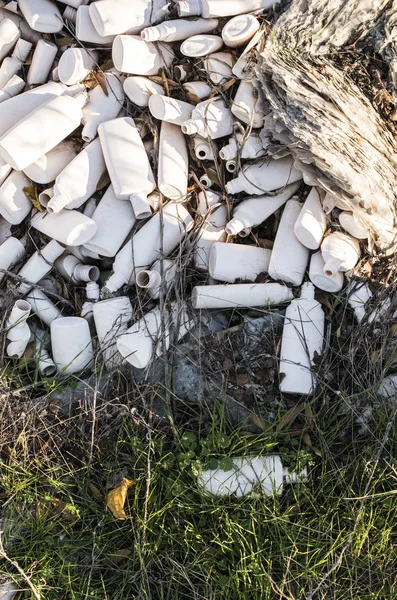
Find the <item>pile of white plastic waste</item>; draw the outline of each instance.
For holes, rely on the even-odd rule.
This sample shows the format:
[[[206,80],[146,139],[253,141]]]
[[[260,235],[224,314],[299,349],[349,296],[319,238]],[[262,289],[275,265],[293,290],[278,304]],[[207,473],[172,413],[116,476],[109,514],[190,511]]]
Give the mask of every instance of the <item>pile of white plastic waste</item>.
[[[344,287],[344,272],[353,268],[360,258],[360,243],[368,234],[349,212],[333,210],[341,225],[330,229],[326,194],[319,188],[307,188],[284,147],[276,153],[272,139],[275,123],[255,73],[255,55],[269,27],[263,16],[270,17],[274,0],[183,0],[167,4],[165,0],[61,0],[19,0],[0,7],[0,286],[19,295],[4,321],[7,356],[22,358],[29,343],[34,342],[37,364],[43,376],[88,371],[98,359],[110,371],[125,361],[142,370],[167,349],[172,331],[179,327],[179,340],[193,327],[202,310],[286,306],[285,323],[280,354],[280,391],[310,395],[317,384],[312,359],[323,351],[324,311],[314,297],[316,288],[336,294]],[[194,287],[190,298],[173,295],[184,259],[190,252],[191,266],[207,284]],[[59,300],[59,289],[50,273],[85,292],[81,313],[73,315]],[[280,216],[272,250],[258,243],[255,229],[276,213]],[[349,296],[359,321],[371,294],[366,284]],[[153,308],[143,315],[132,309],[138,288],[151,299]],[[36,251],[28,257],[25,249],[36,247]]]

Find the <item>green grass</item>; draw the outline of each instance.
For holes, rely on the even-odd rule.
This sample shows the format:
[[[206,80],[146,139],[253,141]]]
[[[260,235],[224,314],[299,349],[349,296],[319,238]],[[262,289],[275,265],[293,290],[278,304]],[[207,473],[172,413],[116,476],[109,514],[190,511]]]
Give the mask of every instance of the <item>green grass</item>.
[[[214,411],[212,426],[202,426],[196,434],[188,431],[178,439],[148,426],[139,418],[125,417],[102,448],[95,447],[92,464],[84,464],[87,448],[84,441],[71,441],[58,457],[56,451],[46,460],[41,452],[32,456],[20,436],[3,456],[0,479],[3,540],[8,559],[2,560],[0,572],[11,574],[25,590],[23,598],[35,597],[15,568],[16,562],[43,600],[206,599],[238,600],[297,599],[373,600],[397,597],[397,546],[396,541],[397,439],[393,411],[385,406],[377,412],[367,431],[360,434],[352,423],[346,436],[348,419],[342,405],[329,408],[318,416],[310,436],[313,448],[303,445],[302,439],[264,432],[260,435],[229,431],[220,411]],[[287,487],[280,497],[213,498],[202,493],[196,483],[196,471],[202,464],[236,455],[280,452],[289,465],[310,461],[310,476],[307,482]],[[137,481],[128,493],[126,521],[117,521],[105,507],[104,497],[123,475]],[[64,503],[56,511],[54,505],[59,500]]]

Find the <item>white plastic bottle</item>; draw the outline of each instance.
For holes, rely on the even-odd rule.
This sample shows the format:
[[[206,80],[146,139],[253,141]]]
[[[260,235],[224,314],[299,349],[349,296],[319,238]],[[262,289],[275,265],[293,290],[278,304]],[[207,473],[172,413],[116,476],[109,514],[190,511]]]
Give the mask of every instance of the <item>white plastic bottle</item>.
[[[267,10],[277,3],[281,0],[181,0],[177,2],[177,9],[180,17],[197,16],[201,16],[205,18],[220,17],[225,17],[261,10]]]
[[[75,284],[78,284],[83,282],[98,281],[100,274],[98,267],[81,263],[80,260],[70,253],[57,259],[54,264],[55,267],[64,279],[69,282],[70,281]]]
[[[156,119],[177,125],[182,126],[187,120],[191,118],[194,107],[195,106],[180,100],[162,95],[155,94],[150,97],[148,104],[150,112]]]
[[[151,266],[149,270],[143,270],[138,273],[137,272],[136,281],[137,286],[148,291],[147,292],[152,299],[157,299],[159,298],[162,285],[164,285],[164,294],[166,295],[171,286],[175,282],[175,278],[177,271],[177,264],[175,261],[167,259],[160,259]]]
[[[158,84],[145,77],[136,76],[132,76],[125,79],[123,86],[126,95],[132,103],[140,107],[147,107],[150,99],[153,94],[165,95],[164,88]]]
[[[201,286],[197,286],[193,289],[192,296],[192,306],[196,309],[214,309],[225,308],[267,306],[267,305],[280,304],[292,300],[293,296],[292,291],[286,286],[276,283],[254,283],[250,284],[215,285]]]
[[[357,263],[360,257],[360,249],[359,242],[354,238],[340,232],[334,232],[325,238],[321,245],[321,250],[324,261],[325,261],[324,270],[325,275],[331,276],[338,271],[347,271],[353,268]]]
[[[167,0],[135,0],[132,4],[131,0],[100,0],[90,5],[90,15],[95,28],[101,36],[114,35],[127,32],[131,34],[139,33],[146,27],[159,21],[163,20],[167,13]]]
[[[222,205],[207,216],[204,222],[201,226],[195,241],[194,256],[193,258],[196,269],[203,271],[208,271],[209,267],[209,259],[212,246],[217,242],[224,242],[227,238],[225,227],[228,215],[227,205]]]
[[[25,83],[23,79],[16,75],[13,75],[4,87],[0,91],[0,103],[1,103],[17,95],[22,91],[25,86]]]
[[[288,156],[277,160],[272,159],[268,162],[261,164],[255,164],[244,167],[239,175],[234,179],[228,182],[225,186],[227,193],[233,195],[242,192],[258,195],[275,190],[302,179],[302,172],[293,167],[293,161],[292,157]]]
[[[200,100],[206,100],[210,95],[212,90],[210,86],[206,82],[202,81],[193,81],[187,82],[182,84],[182,87],[189,93],[193,95]]]
[[[338,271],[330,276],[324,274],[324,266],[325,264],[320,250],[311,256],[309,271],[309,277],[311,282],[320,289],[331,293],[335,293],[341,290],[344,284],[344,277],[342,272]]]
[[[86,93],[82,92],[75,97],[65,96],[58,96],[49,100],[31,112],[0,137],[0,154],[5,161],[17,170],[22,170],[45,154],[68,136],[80,124],[82,117],[82,110],[87,98]],[[18,97],[10,100],[9,102],[17,101]],[[2,106],[8,104],[3,102]]]
[[[30,304],[32,312],[32,316],[36,316],[47,325],[50,325],[53,321],[61,316],[61,312],[57,306],[40,290],[36,288],[34,288],[26,295],[25,300]]]
[[[180,128],[176,125],[163,121],[161,125],[159,147],[158,180],[158,188],[165,197],[171,200],[178,201],[186,201],[188,184],[188,169],[189,161],[188,150],[185,137]]]
[[[238,280],[242,280],[255,281],[259,274],[268,272],[271,254],[271,250],[266,249],[250,245],[232,244],[220,242],[216,242],[211,248],[209,259],[209,272],[211,277],[218,281],[233,283]]]
[[[25,246],[16,238],[10,235],[0,246],[0,269],[7,270],[15,264],[24,256],[25,252]],[[6,274],[0,271],[0,283],[3,279]]]
[[[259,21],[254,15],[248,14],[242,14],[234,17],[225,24],[222,30],[222,38],[225,45],[229,47],[234,48],[246,45],[259,29]]]
[[[122,357],[117,349],[116,343],[118,338],[127,331],[129,322],[131,321],[133,314],[133,310],[129,298],[124,296],[114,298],[97,302],[93,306],[93,315],[99,343],[106,368],[110,370],[119,366],[123,362]]]
[[[201,191],[198,195],[197,202],[197,209],[200,215],[205,215],[210,208],[222,202],[222,196],[220,193],[210,190]]]
[[[23,266],[18,273],[19,276],[26,280],[26,282],[21,282],[18,287],[18,291],[22,294],[26,294],[32,288],[32,284],[39,282],[51,270],[56,259],[64,252],[65,248],[53,239],[43,248],[35,252]]]
[[[266,151],[263,146],[261,138],[257,134],[253,133],[244,139],[243,135],[241,133],[237,132],[234,136],[230,138],[227,145],[223,146],[219,152],[219,155],[222,160],[234,160],[239,153],[240,159],[250,159],[259,158],[264,155],[265,155]]]
[[[31,308],[29,303],[24,300],[17,300],[14,305],[6,322],[6,326],[8,330],[6,336],[10,343],[7,346],[6,352],[9,357],[17,356],[17,358],[21,358],[29,341],[31,333],[27,322]]]
[[[55,2],[51,0],[18,0],[18,6],[29,25],[34,30],[43,33],[56,33],[61,31],[64,25],[61,14]]]
[[[91,336],[89,326],[86,320],[80,317],[62,317],[55,320],[51,323],[51,343],[54,361],[58,370],[65,374],[75,373],[81,371],[89,365],[93,359],[93,350]]]
[[[181,242],[193,225],[193,219],[181,203],[169,202],[162,210],[162,219],[159,212],[154,215],[150,219],[117,254],[113,266],[113,273],[106,283],[107,290],[114,293],[124,285],[134,283],[136,275],[140,270],[145,270],[161,256],[165,256],[174,250]]]
[[[193,20],[180,19],[172,20],[168,20],[158,25],[146,28],[141,33],[142,39],[146,42],[164,41],[169,42],[184,40],[191,36],[193,36],[210,32],[217,28],[219,20],[215,19],[204,19],[200,18]]]
[[[137,218],[145,218],[151,214],[151,209],[147,197],[155,188],[155,182],[150,163],[138,130],[132,118],[128,117],[123,117],[102,123],[98,128],[98,132],[108,172],[116,195],[119,199],[130,200]]]
[[[9,53],[15,45],[21,35],[18,26],[10,18],[6,18],[0,22],[0,61],[2,61]]]
[[[203,61],[203,65],[211,82],[215,85],[223,85],[234,76],[232,70],[235,61],[234,56],[229,52],[218,52],[208,55]]]
[[[194,150],[196,157],[200,160],[208,160],[215,161],[215,159],[213,143],[211,143],[211,140],[205,139],[198,135],[193,137]]]
[[[283,467],[280,457],[276,455],[268,456],[255,456],[239,458],[232,458],[232,468],[224,471],[222,468],[210,469],[201,471],[198,476],[198,480],[199,486],[204,487],[208,493],[218,496],[226,496],[233,495],[240,497],[257,492],[259,485],[265,495],[280,494],[283,492],[284,484],[290,484],[298,482],[299,480],[307,477],[307,471],[306,467],[299,473],[294,472],[289,473],[287,469]]]
[[[202,34],[200,35],[194,35],[188,38],[181,44],[180,51],[184,56],[193,57],[203,57],[215,52],[223,46],[223,41],[221,37],[214,35]]]
[[[356,318],[359,323],[363,320],[366,315],[366,305],[368,301],[372,298],[372,293],[367,283],[363,282],[351,281],[348,286],[346,291],[348,295],[347,301],[350,306],[353,310]]]
[[[36,43],[42,37],[41,34],[34,30],[30,27],[25,19],[19,14],[17,14],[4,8],[0,8],[0,22],[3,22],[4,20],[11,21],[16,26],[18,30],[18,34],[28,41],[32,43]],[[0,34],[2,39],[6,38],[7,42],[4,43],[9,43],[10,39],[9,35],[6,34],[6,30],[3,29],[3,34]],[[13,43],[11,47],[4,55],[2,50],[0,52],[0,59],[4,58],[8,53],[14,44]],[[11,33],[7,25],[9,34]],[[0,45],[1,48],[1,42]]]
[[[313,395],[316,385],[316,376],[312,369],[313,359],[322,353],[325,322],[324,313],[320,305],[314,298],[314,287],[312,283],[303,283],[300,297],[293,300],[286,310],[280,355],[279,371],[280,375],[280,391],[284,393]]]
[[[182,130],[184,134],[193,135],[199,134],[203,137],[208,137],[215,139],[231,134],[233,130],[233,122],[231,112],[220,97],[215,97],[199,103],[193,110],[191,119],[187,120],[182,126]]]
[[[11,57],[6,57],[2,62],[0,68],[0,88],[3,89],[10,79],[20,71],[32,47],[32,44],[22,39],[19,39],[16,44],[12,53]]]
[[[37,42],[36,47],[34,51],[30,67],[27,76],[27,84],[32,85],[43,84],[47,81],[58,50],[58,47],[50,41],[42,39]]]
[[[86,78],[90,71],[94,69],[98,59],[98,55],[96,51],[89,50],[89,51],[82,48],[69,48],[62,53],[58,66],[58,75],[61,82],[67,85],[72,85],[82,81]]]
[[[91,218],[97,224],[97,233],[83,246],[89,250],[95,252],[102,256],[111,257],[115,256],[130,232],[136,220],[134,212],[131,203],[123,200],[119,200],[115,194],[112,185],[110,185],[95,210]]]
[[[303,205],[295,225],[294,231],[296,236],[303,245],[312,250],[315,250],[319,248],[326,229],[326,216],[323,209],[319,193],[315,187],[313,187],[310,192]]]
[[[236,235],[245,229],[251,228],[262,223],[288,201],[295,193],[300,185],[300,181],[287,186],[278,193],[273,196],[266,195],[250,197],[243,200],[233,211],[233,217],[226,226],[226,230],[229,235]]]
[[[24,172],[27,177],[33,181],[40,184],[47,184],[55,180],[57,177],[78,154],[79,147],[74,140],[67,140],[60,143],[46,154],[24,169]]]
[[[10,223],[16,225],[22,222],[28,215],[32,209],[32,204],[24,191],[24,187],[31,185],[30,180],[20,171],[12,171],[11,173],[0,187],[0,215]]]
[[[308,261],[309,251],[297,238],[294,231],[294,227],[301,210],[302,206],[299,201],[292,199],[287,202],[284,209],[277,232],[272,251],[268,273],[274,280],[281,280],[290,283],[295,286],[301,285],[303,280]]]
[[[63,210],[58,213],[52,214],[45,212],[39,212],[34,215],[31,221],[31,225],[37,230],[50,237],[67,246],[79,246],[86,243],[95,235],[97,228],[96,222],[79,212],[74,210]]]
[[[83,117],[82,122],[84,126],[82,133],[82,137],[84,141],[89,142],[96,138],[98,126],[104,122],[116,118],[120,111],[124,102],[123,79],[121,76],[111,72],[106,72],[103,76],[105,80],[108,94],[106,95],[99,85],[90,91],[88,95],[88,102],[83,108]]]
[[[82,150],[61,172],[56,178],[54,188],[54,194],[47,205],[47,211],[51,213],[56,213],[65,208],[72,209],[78,208],[92,196],[96,190],[99,181],[106,168],[101,145],[99,139],[95,139]]]
[[[142,40],[140,36],[126,35],[118,35],[114,40],[112,47],[112,60],[117,70],[123,73],[129,73],[137,75],[156,75],[160,69],[169,67],[174,59],[174,54],[172,48],[169,44],[163,42],[153,43],[148,43]]]
[[[265,114],[265,106],[263,94],[258,81],[241,81],[233,101],[231,108],[233,114],[244,123],[255,129],[263,127],[263,125]]]
[[[357,239],[367,239],[369,234],[368,230],[361,225],[356,218],[353,212],[344,211],[339,214],[339,220],[340,224],[345,231],[351,236]]]
[[[77,8],[76,23],[76,37],[80,42],[94,44],[98,46],[106,46],[111,45],[115,37],[115,35],[102,36],[96,31],[90,15],[89,6],[82,5]]]

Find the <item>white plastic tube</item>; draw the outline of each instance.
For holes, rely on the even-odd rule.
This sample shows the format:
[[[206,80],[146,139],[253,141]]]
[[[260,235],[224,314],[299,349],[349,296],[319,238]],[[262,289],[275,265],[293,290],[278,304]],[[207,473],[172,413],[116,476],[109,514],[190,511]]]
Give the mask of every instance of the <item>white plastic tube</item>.
[[[62,317],[55,320],[51,323],[51,343],[54,361],[58,370],[65,374],[75,373],[81,371],[89,365],[93,359],[93,350],[91,336],[88,324],[86,320],[80,317]]]
[[[25,81],[16,75],[13,75],[4,87],[0,91],[0,103],[1,103],[17,95],[22,91],[25,86]]]
[[[29,85],[44,84],[47,80],[56,56],[58,48],[55,44],[47,40],[42,39],[38,41],[34,51],[31,63],[27,76],[27,82]]]
[[[78,153],[78,145],[72,140],[67,140],[60,143],[46,154],[24,169],[25,175],[34,182],[44,185],[54,181],[57,177],[76,156]]]
[[[95,28],[100,35],[113,35],[127,32],[131,34],[139,33],[146,27],[159,21],[163,20],[167,13],[166,10],[167,0],[134,0],[133,4],[130,0],[115,0],[100,0],[90,4],[90,15]]]
[[[118,35],[114,40],[112,48],[112,57],[114,65],[119,72],[140,75],[156,75],[160,69],[169,67],[174,59],[174,54],[172,48],[169,44],[163,42],[159,42],[155,44],[143,41],[140,36],[126,35]]]
[[[263,94],[258,81],[241,81],[238,88],[231,107],[232,114],[244,123],[253,128],[261,128],[263,125],[265,114],[265,106]]]
[[[138,287],[145,289],[151,298],[155,299],[159,298],[162,285],[164,285],[164,293],[166,294],[175,280],[175,278],[177,271],[177,263],[174,261],[166,259],[160,259],[153,264],[150,268],[150,270],[143,270],[136,274],[136,283]]]
[[[36,288],[34,288],[26,295],[25,300],[30,304],[33,316],[36,316],[47,325],[51,325],[52,321],[53,321],[61,316],[61,312],[57,306],[40,290]]]
[[[115,256],[130,232],[136,220],[134,212],[131,203],[123,200],[119,200],[115,194],[112,185],[110,185],[98,205],[91,218],[97,224],[97,230],[95,234],[84,246],[88,250],[95,252],[102,256],[111,257]]]
[[[164,88],[160,85],[152,81],[146,77],[136,76],[132,76],[125,79],[123,86],[126,95],[130,101],[140,107],[148,107],[150,98],[155,94],[164,95],[165,93]]]
[[[187,120],[191,118],[194,107],[193,105],[177,99],[162,95],[155,94],[150,97],[148,104],[150,112],[156,119],[177,125],[182,126]]]
[[[192,296],[192,306],[196,309],[211,309],[264,306],[283,303],[292,300],[293,296],[292,291],[287,287],[281,284],[275,283],[254,283],[252,284],[216,285],[204,286],[197,286],[193,289]]]
[[[298,239],[303,245],[312,250],[315,250],[319,248],[326,229],[326,216],[323,210],[319,193],[316,188],[313,187],[310,192],[303,205],[300,213],[294,227],[295,234]]]
[[[49,336],[42,330],[36,327],[33,329],[33,334],[35,346],[35,358],[37,362],[38,368],[42,376],[46,377],[50,377],[55,375],[57,368],[50,355],[48,350],[49,344]]]
[[[286,393],[308,395],[313,394],[316,386],[316,376],[312,369],[314,356],[322,353],[325,322],[324,313],[320,305],[314,298],[314,287],[312,283],[306,283],[302,285],[301,297],[293,300],[286,310],[280,355],[280,391]]]
[[[251,228],[262,223],[288,201],[293,196],[300,186],[300,181],[287,186],[278,193],[272,196],[263,195],[245,199],[233,210],[233,217],[226,226],[226,230],[229,235],[236,235],[245,229]]]
[[[99,343],[106,368],[110,370],[119,366],[122,362],[122,357],[117,349],[116,343],[118,338],[127,331],[129,322],[131,321],[133,314],[131,303],[128,297],[124,296],[98,302],[93,305],[93,315]]]
[[[78,284],[83,282],[96,281],[99,279],[100,273],[98,267],[90,265],[83,264],[78,258],[71,254],[67,254],[57,259],[54,264],[55,267],[64,279],[69,282],[70,281],[75,284]]]
[[[99,136],[106,164],[115,194],[119,199],[130,200],[137,218],[145,218],[151,214],[151,209],[147,197],[155,188],[155,182],[150,163],[138,130],[132,118],[122,117],[101,124],[98,129]]]
[[[96,138],[98,126],[104,122],[116,118],[120,111],[124,102],[123,79],[120,75],[109,71],[103,74],[107,89],[107,96],[99,85],[89,91],[87,104],[83,108],[83,117],[82,122],[84,126],[82,132],[82,137],[84,141],[89,142]]]
[[[6,18],[0,22],[0,61],[2,61],[9,53],[15,45],[20,36],[20,31],[17,25],[10,18]]]
[[[30,338],[30,329],[27,323],[31,308],[29,303],[23,300],[17,300],[14,305],[8,318],[6,324],[8,330],[6,336],[10,343],[7,346],[6,353],[10,357],[16,356],[17,358],[21,358],[25,350]]]
[[[271,277],[276,280],[281,280],[296,286],[301,285],[303,280],[308,261],[309,253],[308,249],[298,240],[294,232],[294,227],[301,210],[302,206],[297,200],[289,200],[285,206],[280,222],[272,250],[268,272]]]
[[[95,222],[78,211],[68,210],[63,210],[58,213],[54,214],[40,212],[35,214],[31,222],[32,227],[67,246],[79,246],[89,241],[95,234],[97,230],[97,226]]]
[[[333,293],[340,291],[343,287],[344,283],[344,277],[342,272],[338,271],[331,276],[325,275],[324,272],[324,266],[325,264],[321,253],[320,251],[313,254],[310,261],[309,274],[310,281],[317,287],[322,290]]]
[[[64,25],[61,14],[55,2],[51,0],[18,0],[18,6],[29,25],[34,30],[43,33],[56,33],[61,31]]]
[[[231,134],[233,130],[233,123],[231,113],[221,98],[215,97],[199,103],[193,110],[191,119],[185,121],[182,127],[183,134],[194,135],[198,134],[204,137],[208,137],[215,139]]]
[[[15,264],[24,256],[25,252],[25,246],[16,238],[10,235],[0,246],[0,269],[7,270]],[[6,274],[0,271],[0,283],[3,279]]]
[[[105,161],[103,156],[101,144],[99,139],[95,139],[84,148],[61,172],[56,178],[54,188],[54,194],[46,206],[49,213],[57,213],[65,207],[69,210],[78,208],[84,204],[95,192],[99,181],[106,168]]]
[[[188,150],[185,137],[179,127],[164,120],[161,125],[160,133],[159,152],[158,175],[158,188],[165,197],[171,200],[178,201],[186,201],[188,184],[188,173],[189,161]]]
[[[177,10],[180,17],[195,16],[201,15],[205,18],[216,17],[224,17],[242,14],[259,10],[267,10],[277,3],[281,0],[181,0],[177,2]]]
[[[227,239],[227,235],[225,228],[228,214],[227,205],[222,205],[207,216],[203,224],[202,225],[195,241],[194,258],[194,264],[197,269],[203,271],[208,271],[210,252],[213,245],[217,242],[223,242]]]
[[[0,88],[3,89],[12,77],[20,71],[32,47],[32,44],[22,39],[19,39],[12,53],[11,57],[6,57],[1,64],[0,69]]]
[[[168,20],[158,25],[146,28],[141,33],[142,39],[146,42],[164,41],[169,42],[184,40],[191,36],[193,36],[210,32],[217,28],[219,20],[215,19],[199,19],[201,18],[193,20],[178,19],[174,20]]]
[[[13,171],[2,184],[0,188],[0,215],[10,223],[14,225],[20,224],[28,215],[32,209],[32,203],[23,191],[25,187],[31,185],[30,180],[20,171]]]
[[[331,276],[338,271],[347,271],[353,268],[357,263],[361,255],[359,242],[354,238],[340,232],[334,232],[325,238],[321,245],[321,250],[324,261],[325,261],[324,270],[325,275]]]
[[[64,251],[64,247],[60,245],[57,241],[51,240],[46,246],[39,251],[36,251],[23,266],[17,274],[27,281],[19,284],[18,289],[19,293],[26,294],[31,289],[33,284],[39,282],[52,268],[55,261]]]
[[[249,165],[243,168],[242,172],[234,179],[226,183],[225,187],[228,194],[237,194],[241,192],[245,192],[249,194],[259,195],[269,191],[273,191],[302,179],[302,173],[293,167],[293,160],[290,156],[276,160],[271,160],[266,163]]]
[[[265,273],[268,271],[271,255],[271,250],[249,245],[232,244],[217,242],[211,247],[209,259],[209,272],[212,278],[216,280],[230,283],[234,283],[238,279],[255,281],[260,273]]]

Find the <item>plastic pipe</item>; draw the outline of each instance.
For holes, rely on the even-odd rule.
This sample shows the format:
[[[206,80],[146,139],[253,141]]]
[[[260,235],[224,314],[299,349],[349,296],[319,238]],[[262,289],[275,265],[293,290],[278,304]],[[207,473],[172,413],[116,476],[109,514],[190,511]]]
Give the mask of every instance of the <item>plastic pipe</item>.
[[[26,294],[32,288],[32,284],[39,282],[52,268],[55,261],[65,250],[57,241],[52,240],[45,246],[40,251],[36,251],[23,266],[17,274],[27,281],[19,284],[18,291],[22,294]]]
[[[54,214],[40,212],[35,214],[31,221],[32,227],[67,246],[79,246],[89,241],[95,234],[97,230],[97,226],[94,221],[79,212],[71,210],[63,210],[58,213]]]
[[[209,273],[213,279],[224,282],[233,283],[239,279],[255,281],[259,274],[268,272],[271,255],[271,250],[249,245],[231,244],[216,242],[211,248],[209,259]]]
[[[30,304],[33,315],[36,316],[47,325],[51,325],[52,321],[59,318],[61,316],[61,312],[57,306],[40,290],[36,288],[34,288],[26,295],[25,300]]]
[[[47,40],[42,39],[37,42],[36,47],[34,51],[30,67],[27,76],[27,83],[30,85],[43,84],[47,81],[58,50],[58,47],[53,43]]]
[[[6,336],[10,343],[7,346],[6,352],[9,357],[15,356],[20,359],[24,353],[30,338],[30,329],[26,321],[29,316],[31,308],[29,303],[23,300],[17,300],[14,305],[6,322],[6,327],[8,330]]]
[[[20,260],[24,255],[26,250],[24,245],[15,237],[11,236],[6,239],[0,246],[0,269],[8,270]],[[0,271],[0,283],[3,279],[6,274]]]
[[[256,283],[251,284],[216,285],[204,286],[197,286],[193,289],[192,296],[192,306],[196,309],[211,309],[264,306],[283,303],[292,300],[293,296],[292,291],[286,286],[276,283]]]
[[[51,323],[51,343],[54,361],[58,370],[65,374],[75,373],[81,371],[89,365],[93,359],[93,350],[89,326],[86,320],[80,317],[62,317],[55,320]]]

